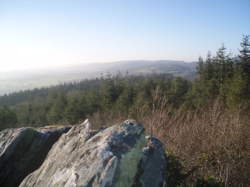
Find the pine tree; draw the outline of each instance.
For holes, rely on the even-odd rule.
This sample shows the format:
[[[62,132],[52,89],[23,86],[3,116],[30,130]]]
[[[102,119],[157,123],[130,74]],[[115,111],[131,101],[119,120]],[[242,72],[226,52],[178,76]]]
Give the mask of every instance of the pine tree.
[[[62,122],[64,119],[64,113],[67,102],[65,95],[61,94],[58,94],[54,100],[53,104],[48,112],[47,118],[49,123],[55,123]]]
[[[227,96],[227,102],[229,106],[234,107],[238,106],[239,104],[243,104],[247,107],[249,107],[250,105],[250,49],[249,36],[243,36],[243,40],[242,38],[240,53],[234,67],[234,74],[232,79],[228,84],[229,88]]]
[[[230,54],[227,54],[226,49],[224,45],[222,45],[222,46],[217,52],[217,54],[215,58],[214,59],[216,64],[217,64],[218,76],[218,81],[221,88],[224,83],[225,83],[226,79],[230,78],[232,76],[233,70],[233,62],[231,57],[230,59]]]
[[[240,61],[239,64],[243,74],[246,78],[248,82],[248,86],[250,86],[249,82],[250,80],[250,46],[249,35],[244,35],[241,44],[242,50],[241,48],[239,57]]]
[[[0,130],[4,129],[5,128],[15,127],[15,126],[17,122],[17,118],[16,113],[12,111],[9,107],[5,106],[1,107],[0,108]]]

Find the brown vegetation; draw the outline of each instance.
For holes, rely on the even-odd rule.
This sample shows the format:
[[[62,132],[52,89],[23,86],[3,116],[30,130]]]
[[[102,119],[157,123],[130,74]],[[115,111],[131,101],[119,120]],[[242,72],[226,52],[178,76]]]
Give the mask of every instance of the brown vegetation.
[[[200,110],[192,111],[179,110],[175,111],[166,105],[161,97],[158,102],[159,106],[154,109],[149,115],[145,116],[142,120],[148,130],[155,136],[161,139],[165,144],[168,152],[181,160],[185,169],[190,174],[186,177],[187,183],[192,183],[198,179],[209,179],[213,178],[217,181],[221,181],[226,186],[245,186],[250,183],[249,179],[250,167],[250,139],[249,135],[250,131],[249,116],[243,113],[241,109],[230,111],[225,108],[218,102],[211,104],[211,106]]]
[[[137,109],[137,116],[132,116],[143,123],[148,133],[161,139],[165,144],[170,161],[169,166],[173,174],[169,174],[169,181],[173,184],[170,186],[246,186],[250,183],[249,179],[250,167],[250,131],[249,116],[246,115],[241,108],[234,110],[229,110],[222,106],[219,101],[214,102],[208,107],[197,110],[174,109],[166,104],[166,99],[156,91],[154,95],[154,100],[152,110],[147,110],[142,107]],[[112,113],[96,113],[91,119],[93,123],[99,126],[111,121],[115,123],[125,119],[128,117]],[[102,122],[102,124],[97,123]]]

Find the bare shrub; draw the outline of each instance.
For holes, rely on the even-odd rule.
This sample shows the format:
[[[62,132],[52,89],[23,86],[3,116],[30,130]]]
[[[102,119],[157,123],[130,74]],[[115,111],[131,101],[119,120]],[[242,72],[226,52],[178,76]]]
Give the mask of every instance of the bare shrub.
[[[191,111],[182,109],[176,110],[166,104],[166,100],[164,97],[160,97],[156,90],[154,101],[153,108],[149,114],[139,119],[137,119],[143,123],[150,134],[159,138],[165,143],[168,152],[179,158],[182,162],[189,176],[187,178],[185,182],[191,185],[199,178],[213,178],[221,182],[226,186],[245,186],[250,183],[248,175],[250,172],[250,137],[250,125],[248,116],[241,114],[241,108],[231,112],[221,105],[219,101],[214,102],[211,106],[200,110]]]
[[[91,128],[97,129],[101,127],[106,126],[117,124],[127,119],[127,116],[122,114],[118,112],[116,113],[111,112],[113,111],[100,112],[100,111],[95,113],[92,115],[86,117],[91,121],[91,122],[94,126]]]
[[[244,112],[240,106],[237,110],[229,110],[222,105],[218,100],[213,103],[208,107],[202,109],[196,110],[176,109],[167,104],[167,100],[161,94],[157,88],[153,95],[153,99],[152,108],[150,109],[139,106],[134,111],[132,116],[122,114],[118,112],[114,113],[108,111],[104,112],[98,112],[90,117],[91,122],[98,127],[111,124],[119,123],[127,118],[132,117],[144,125],[148,133],[159,138],[165,144],[169,159],[175,163],[171,169],[172,171],[176,165],[175,169],[182,168],[178,175],[180,181],[175,182],[175,184],[186,186],[247,186],[250,182],[249,178],[250,168],[250,115]],[[176,177],[176,170],[174,174]]]

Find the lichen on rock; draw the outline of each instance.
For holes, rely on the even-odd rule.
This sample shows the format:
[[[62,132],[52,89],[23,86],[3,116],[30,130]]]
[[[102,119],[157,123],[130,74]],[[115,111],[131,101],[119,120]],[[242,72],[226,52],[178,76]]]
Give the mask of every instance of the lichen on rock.
[[[132,186],[134,182],[134,179],[138,170],[138,165],[141,159],[143,154],[142,149],[145,145],[146,144],[146,140],[143,133],[137,141],[133,148],[130,151],[123,155],[120,161],[119,172],[118,176],[115,181],[115,185],[113,186],[121,187],[125,187]]]
[[[145,139],[145,131],[142,125],[133,120],[127,120],[120,124],[97,130],[92,130],[90,122],[87,120],[83,123],[72,127],[68,132],[63,134],[55,143],[50,150],[46,158],[38,169],[26,176],[19,187],[29,187],[33,186],[40,187],[98,187],[162,187],[165,185],[165,178],[164,171],[166,166],[164,149],[160,141],[152,137]],[[30,140],[35,138],[36,132],[27,130],[28,135],[24,136]],[[39,147],[39,142],[33,144]],[[5,149],[9,147],[8,144]]]

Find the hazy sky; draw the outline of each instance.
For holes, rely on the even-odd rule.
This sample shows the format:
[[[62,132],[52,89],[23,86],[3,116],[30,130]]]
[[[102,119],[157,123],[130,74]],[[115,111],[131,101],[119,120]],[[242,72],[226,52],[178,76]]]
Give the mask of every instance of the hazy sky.
[[[191,61],[197,60],[198,56],[205,56],[208,50],[215,52],[223,43],[235,53],[239,47],[239,43],[243,34],[250,34],[250,0],[0,0],[0,71],[56,66],[68,64],[77,64],[82,63],[137,59],[153,60],[158,59],[167,59]]]

